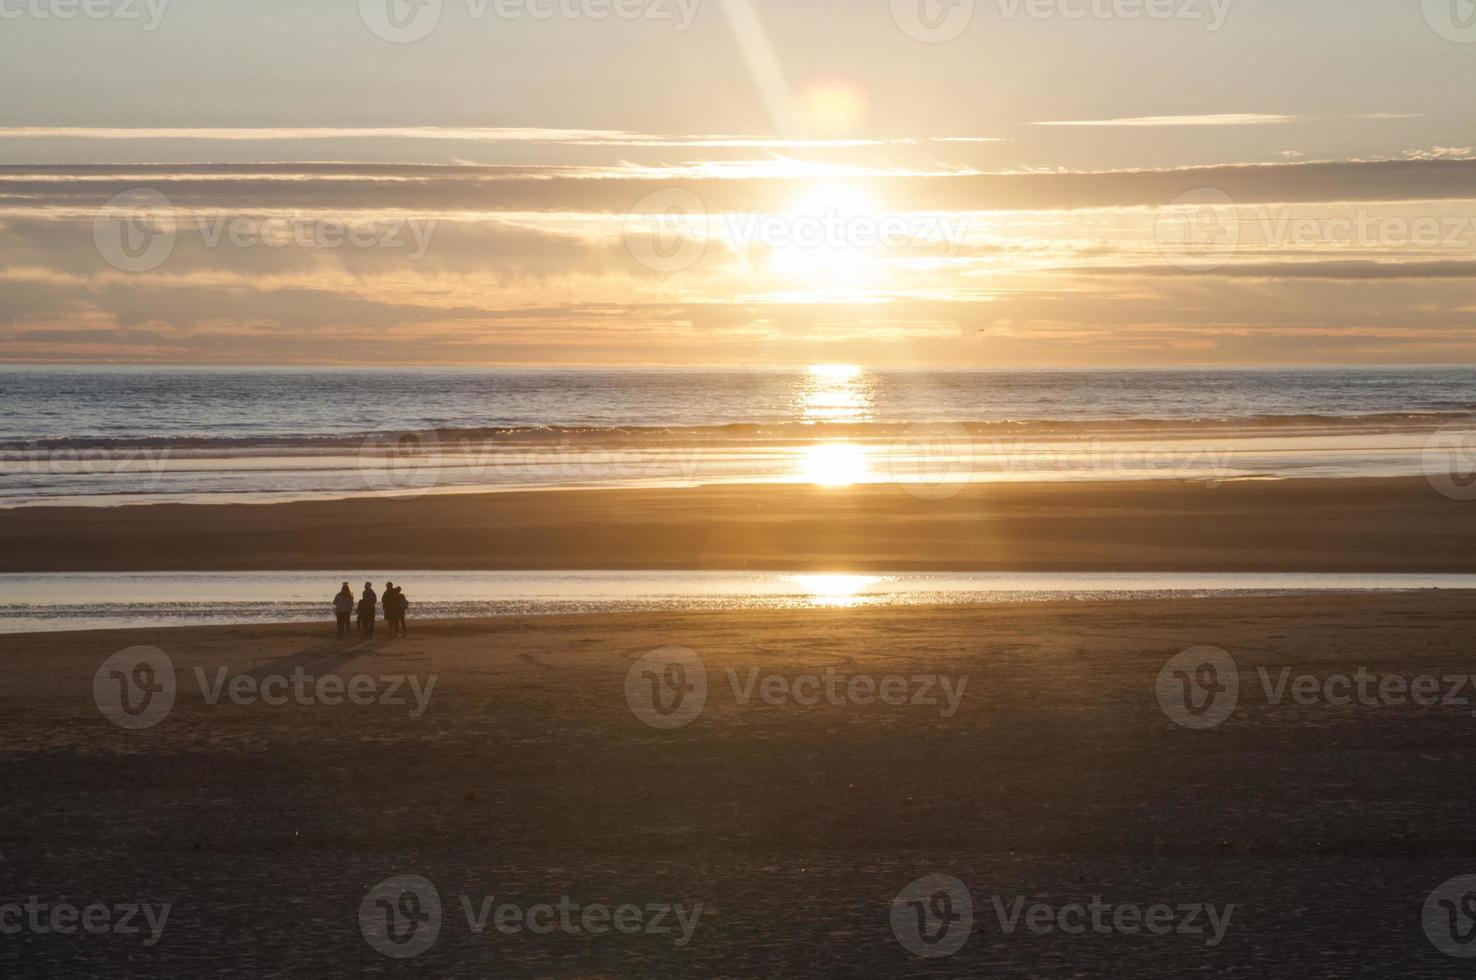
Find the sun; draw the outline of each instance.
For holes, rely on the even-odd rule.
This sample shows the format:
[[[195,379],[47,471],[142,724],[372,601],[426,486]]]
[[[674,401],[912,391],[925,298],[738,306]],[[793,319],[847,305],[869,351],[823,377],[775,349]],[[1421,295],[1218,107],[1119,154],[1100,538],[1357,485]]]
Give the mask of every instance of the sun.
[[[813,186],[796,198],[781,215],[788,232],[785,241],[772,249],[770,257],[772,272],[808,288],[859,288],[871,283],[878,226],[883,222],[876,205],[864,191],[854,185],[837,182],[825,182]]]

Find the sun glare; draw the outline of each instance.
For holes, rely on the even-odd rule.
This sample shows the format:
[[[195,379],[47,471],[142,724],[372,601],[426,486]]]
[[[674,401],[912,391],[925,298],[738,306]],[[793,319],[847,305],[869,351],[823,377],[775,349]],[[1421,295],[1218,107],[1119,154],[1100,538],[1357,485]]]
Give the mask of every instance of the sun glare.
[[[868,587],[879,580],[879,576],[834,573],[794,575],[793,579],[801,588],[810,594],[813,604],[819,606],[846,607],[856,605],[861,601],[860,596]]]
[[[875,246],[875,230],[880,219],[875,205],[864,192],[852,185],[826,181],[811,188],[801,196],[781,215],[790,231],[786,242],[771,250],[770,261],[774,273],[809,290],[859,288],[873,283],[871,254]]]
[[[869,418],[873,400],[872,386],[861,367],[845,364],[817,364],[809,367],[805,378],[797,393],[798,409],[806,422],[845,422],[864,421]]]
[[[869,473],[867,449],[863,446],[849,443],[825,443],[806,447],[802,459],[802,471],[806,480],[819,486],[834,487],[848,486],[864,480]]]

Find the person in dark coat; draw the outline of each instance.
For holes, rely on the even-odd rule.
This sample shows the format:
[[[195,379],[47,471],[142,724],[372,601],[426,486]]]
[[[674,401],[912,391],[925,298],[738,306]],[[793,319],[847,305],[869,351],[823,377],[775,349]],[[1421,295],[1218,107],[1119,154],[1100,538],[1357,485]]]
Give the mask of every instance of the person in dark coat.
[[[358,620],[361,636],[371,639],[374,634],[376,609],[378,598],[370,582],[366,582],[363,593],[358,606]]]
[[[337,635],[339,639],[344,639],[349,637],[351,629],[351,618],[355,609],[355,602],[348,582],[344,582],[340,591],[334,598],[332,603],[337,623]]]

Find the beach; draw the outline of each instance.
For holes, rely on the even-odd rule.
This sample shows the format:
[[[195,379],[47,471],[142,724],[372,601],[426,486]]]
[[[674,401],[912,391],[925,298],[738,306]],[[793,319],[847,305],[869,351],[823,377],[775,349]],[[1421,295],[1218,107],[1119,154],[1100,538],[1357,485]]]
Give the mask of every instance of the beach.
[[[0,455],[0,972],[55,978],[91,975],[634,976],[1446,976],[1466,932],[1458,913],[1469,896],[1470,732],[1476,718],[1468,623],[1476,590],[1476,518],[1470,482],[1471,371],[909,375],[820,365],[800,372],[712,374],[178,370],[13,373],[29,393]],[[408,637],[336,640],[328,600],[343,581],[410,597]],[[365,385],[383,387],[401,433],[364,409]],[[61,942],[92,916],[108,926]]]
[[[427,569],[766,569],[814,572],[878,570],[1051,571],[1476,571],[1476,507],[1442,494],[1422,476],[1384,479],[1241,481],[1214,486],[1168,480],[1022,484],[970,484],[936,499],[891,483],[836,487],[784,484],[609,490],[549,490],[515,493],[388,496],[256,505],[145,505],[118,507],[34,507],[0,510],[0,572],[386,568]]]
[[[417,975],[1030,975],[1447,976],[1450,963],[1421,933],[1421,904],[1439,883],[1468,872],[1472,705],[1273,699],[1280,675],[1468,676],[1470,593],[1295,597],[524,618],[416,623],[407,639],[336,643],[329,623],[0,636],[1,865],[9,895],[171,906],[157,943],[117,935],[63,944],[29,933],[0,942],[0,959],[39,977],[123,972],[247,976],[340,970],[387,977],[412,968],[367,945],[356,918],[367,893],[391,875],[423,875],[440,899],[439,938],[412,963]],[[959,880],[973,897],[973,931],[950,958],[913,957],[896,935],[890,904],[913,881],[935,873]],[[144,729],[119,728],[100,712],[93,679],[106,657],[140,644],[156,647],[171,663],[178,688],[168,713]],[[1224,649],[1240,671],[1239,703],[1213,728],[1184,728],[1164,709],[1158,679],[1170,657],[1202,644]],[[1016,905],[1089,906],[1095,898],[1112,909],[1202,906],[1205,913],[1163,935],[1141,928],[1079,935],[1005,928]],[[707,677],[704,704],[682,727],[655,727],[631,670],[646,653],[676,646],[695,653]],[[559,903],[643,909],[640,930],[586,929],[579,911],[545,933],[512,916],[474,931],[482,905],[526,910]]]

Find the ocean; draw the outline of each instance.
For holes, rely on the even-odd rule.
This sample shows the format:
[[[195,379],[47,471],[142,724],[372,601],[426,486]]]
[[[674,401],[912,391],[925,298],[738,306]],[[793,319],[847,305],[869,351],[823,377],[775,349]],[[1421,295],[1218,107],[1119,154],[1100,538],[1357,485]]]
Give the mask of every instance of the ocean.
[[[0,369],[0,506],[174,502],[263,502],[378,493],[411,494],[609,486],[669,486],[727,482],[896,483],[922,493],[945,493],[973,481],[1167,479],[1217,482],[1307,476],[1409,475],[1428,471],[1432,453],[1467,455],[1476,418],[1476,368],[920,372],[822,365],[796,370],[517,370],[458,368],[383,369],[9,366]]]
[[[413,621],[533,615],[708,610],[831,608],[1116,599],[1215,597],[1397,592],[1436,589],[1476,589],[1476,574],[1264,573],[1020,573],[1016,572],[792,573],[773,571],[353,571],[335,572],[268,571],[256,572],[26,573],[0,574],[0,634],[74,630],[313,622],[331,621],[330,602],[339,582],[347,580],[356,594],[364,581],[398,583],[411,601],[410,617]]]

